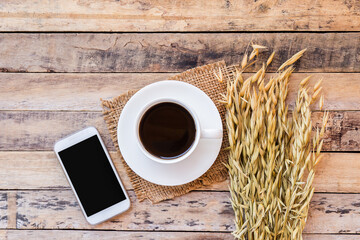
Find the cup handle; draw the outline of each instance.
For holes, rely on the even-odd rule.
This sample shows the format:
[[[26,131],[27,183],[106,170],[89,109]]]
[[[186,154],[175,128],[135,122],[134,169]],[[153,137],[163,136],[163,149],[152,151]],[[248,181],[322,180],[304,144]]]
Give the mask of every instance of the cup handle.
[[[222,138],[223,134],[222,130],[220,129],[202,129],[201,132],[201,136],[199,137],[206,139],[218,139]]]

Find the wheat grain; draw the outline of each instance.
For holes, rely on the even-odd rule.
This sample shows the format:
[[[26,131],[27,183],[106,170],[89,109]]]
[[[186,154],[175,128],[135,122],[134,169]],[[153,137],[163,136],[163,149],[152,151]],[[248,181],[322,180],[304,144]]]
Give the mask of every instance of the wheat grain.
[[[251,60],[256,56],[257,56],[259,52],[258,49],[253,49],[253,50],[250,55],[249,58],[249,60]]]
[[[261,45],[253,44],[251,45],[253,49],[266,49],[267,47]]]
[[[323,94],[320,98],[319,105],[319,109],[322,110],[324,102],[324,97]]]
[[[233,232],[233,236],[238,239],[254,240],[259,239],[302,239],[301,235],[304,228],[311,198],[314,192],[312,185],[315,174],[315,167],[321,159],[322,138],[328,118],[328,112],[324,113],[323,122],[312,140],[311,135],[312,126],[310,104],[316,100],[321,91],[321,81],[315,85],[313,95],[309,94],[307,86],[310,77],[305,78],[300,85],[291,119],[288,115],[288,107],[285,102],[288,92],[289,79],[294,69],[290,65],[300,58],[306,50],[302,50],[293,56],[280,67],[278,73],[265,84],[265,69],[273,60],[275,52],[273,52],[265,64],[253,75],[244,81],[241,72],[249,66],[247,54],[245,54],[240,69],[236,69],[233,82],[228,83],[227,93],[223,101],[226,107],[226,121],[229,143],[229,160],[227,167],[229,171],[231,200],[235,215],[236,230]],[[322,95],[318,106],[322,109],[324,99]],[[266,48],[258,45],[252,45],[253,49]],[[256,55],[254,49],[249,58],[253,59]]]
[[[300,82],[300,84],[302,87],[306,86],[308,82],[311,77],[312,76],[309,76],[305,78]]]
[[[316,100],[318,96],[322,90],[322,87],[321,87],[317,89],[314,93],[312,97],[312,100]]]
[[[320,79],[314,86],[314,91],[317,91],[320,87],[323,80],[324,79]]]
[[[248,61],[247,57],[248,59],[248,56],[246,52],[243,57],[243,59],[241,63],[242,70],[243,69],[246,67]]]
[[[219,82],[223,82],[223,75],[220,67],[219,70],[218,75],[214,70],[214,74],[217,79]]]
[[[268,59],[266,63],[266,66],[269,66],[271,63],[275,55],[275,51],[273,51],[273,52]]]
[[[288,66],[294,63],[301,57],[302,57],[303,53],[307,50],[305,49],[304,49],[300,51],[293,55],[293,56],[280,66],[278,70],[280,71],[281,70],[287,66]]]

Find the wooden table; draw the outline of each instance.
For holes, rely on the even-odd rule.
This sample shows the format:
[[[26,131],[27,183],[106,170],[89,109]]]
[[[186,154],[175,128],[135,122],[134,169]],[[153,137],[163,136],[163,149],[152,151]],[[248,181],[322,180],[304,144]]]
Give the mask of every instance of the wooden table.
[[[324,157],[319,167],[315,181],[316,192],[312,201],[304,239],[360,239],[360,120],[360,1],[339,0],[249,1],[218,0],[154,1],[53,0],[23,1],[1,0],[0,5],[0,229],[0,239],[232,239],[230,232],[234,230],[233,217],[226,182],[212,185],[172,200],[153,205],[148,202],[138,202],[109,137],[101,112],[99,98],[110,99],[130,89],[139,88],[190,68],[224,59],[229,64],[238,63],[250,41],[269,46],[271,50],[276,49],[278,53],[271,72],[299,49],[308,48],[307,52],[299,63],[291,81],[290,100],[294,99],[295,89],[300,80],[311,73],[315,82],[319,77],[324,79],[323,86],[326,99],[325,108],[331,111],[324,149]],[[100,225],[93,227],[86,222],[52,151],[52,146],[57,139],[88,125],[95,125],[101,133],[131,197],[132,207],[127,213]],[[314,107],[314,122],[319,121],[321,113]]]

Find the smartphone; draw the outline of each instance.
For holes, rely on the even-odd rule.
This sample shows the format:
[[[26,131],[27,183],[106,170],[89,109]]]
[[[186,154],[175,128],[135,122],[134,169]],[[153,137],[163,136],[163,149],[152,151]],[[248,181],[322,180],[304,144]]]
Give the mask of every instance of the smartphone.
[[[87,221],[93,225],[100,223],[113,217],[129,209],[130,205],[130,200],[111,160],[109,155],[99,134],[95,127],[88,127],[62,139],[55,143],[54,150],[70,185],[75,195],[83,213]]]

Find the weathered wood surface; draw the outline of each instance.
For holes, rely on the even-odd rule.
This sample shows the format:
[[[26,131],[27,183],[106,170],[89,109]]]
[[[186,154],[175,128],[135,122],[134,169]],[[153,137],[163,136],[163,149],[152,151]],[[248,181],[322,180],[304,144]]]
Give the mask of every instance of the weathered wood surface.
[[[209,229],[213,231],[230,231],[233,227],[233,220],[229,217],[233,214],[230,204],[228,192],[200,193],[191,193],[176,200],[165,201],[154,205],[147,201],[139,203],[135,198],[133,191],[128,191],[132,204],[131,210],[105,223],[94,226],[89,225],[85,220],[79,208],[77,201],[70,190],[64,190],[62,191],[35,191],[17,192],[17,228],[24,229],[44,228],[47,229],[59,228],[70,229],[101,229],[124,230],[152,230],[203,231]]]
[[[138,89],[157,81],[165,80],[172,76],[172,73],[119,73],[93,74],[86,73],[82,74],[60,73],[59,74],[49,73],[38,74],[36,73],[2,73],[0,76],[0,110],[61,110],[102,111],[99,98],[110,99],[126,92],[131,89]],[[323,79],[323,91],[325,98],[324,109],[329,110],[360,110],[360,86],[358,82],[360,78],[360,73],[313,73],[310,81],[311,85],[315,84],[319,79]],[[293,105],[297,93],[297,89],[301,80],[311,73],[294,73],[290,81],[289,90],[288,103],[290,104],[289,109],[293,109]],[[318,104],[314,104],[312,108],[315,110],[319,109]]]
[[[0,111],[0,127],[1,131],[0,138],[0,150],[19,150],[23,151],[30,150],[52,150],[55,142],[59,139],[79,129],[92,125],[98,128],[109,150],[116,150],[112,142],[111,142],[109,134],[101,112],[90,112],[46,111]],[[330,113],[328,124],[325,132],[323,150],[326,151],[360,151],[360,119],[360,111],[335,111]],[[323,112],[314,112],[312,117],[313,125],[314,132],[318,124],[322,122]]]
[[[85,221],[74,196],[70,190],[55,190],[53,191],[21,191],[15,193],[16,206],[8,206],[16,209],[16,216],[11,215],[7,217],[16,219],[16,228],[23,229],[97,229],[145,231],[207,231],[228,232],[234,230],[233,215],[228,192],[192,192],[174,200],[169,200],[153,205],[147,201],[140,203],[136,200],[133,191],[129,192],[133,205],[129,211],[109,221],[96,226],[91,226]],[[356,233],[360,231],[360,194],[315,194],[311,202],[309,218],[305,229],[305,233]]]
[[[37,151],[25,152],[14,151],[8,152],[0,151],[0,180],[0,189],[57,189],[70,188],[63,172],[54,152],[35,152]],[[120,156],[115,152],[110,152],[111,157],[119,174],[122,181],[125,185],[126,189],[133,189],[123,167],[122,166]]]
[[[303,239],[306,240],[313,240],[311,239],[318,240],[358,240],[359,238],[359,236],[353,235],[347,235],[342,233],[341,235],[339,234],[319,234],[303,234]]]
[[[38,1],[17,1],[5,0],[0,3],[0,76],[0,239],[168,239],[172,240],[187,239],[233,239],[230,233],[234,228],[232,211],[229,199],[227,181],[211,185],[177,198],[154,205],[147,202],[138,203],[112,143],[102,116],[99,98],[110,99],[130,89],[140,88],[150,83],[166,79],[177,72],[224,59],[227,64],[238,64],[250,41],[271,47],[268,51],[262,54],[257,66],[268,57],[273,49],[277,49],[277,55],[269,71],[273,71],[294,53],[304,48],[309,49],[298,63],[290,85],[289,101],[291,110],[298,83],[305,76],[313,72],[312,85],[317,79],[324,78],[325,109],[331,110],[324,146],[324,158],[318,167],[314,183],[317,192],[312,200],[304,240],[330,240],[359,239],[360,227],[360,145],[360,97],[359,93],[360,65],[360,1],[335,0],[330,3],[326,0],[267,1],[235,0],[219,1],[191,0],[182,2],[138,1],[92,1],[88,0]],[[87,224],[51,148],[56,140],[88,125],[96,126],[103,137],[121,177],[130,194],[133,205],[129,212],[95,227]],[[315,104],[313,122],[320,123],[322,114]]]
[[[75,231],[69,230],[0,230],[0,239],[13,240],[25,239],[29,240],[48,239],[56,240],[71,239],[94,240],[92,239],[111,240],[115,239],[138,240],[148,240],[152,239],[161,240],[218,240],[232,240],[234,239],[231,234],[227,233],[205,232],[150,232],[114,231],[88,230],[79,230]],[[342,234],[343,235],[319,234],[303,234],[303,240],[353,240],[358,239],[358,236]]]
[[[224,60],[229,64],[236,64],[241,61],[242,55],[251,41],[270,47],[269,52],[261,55],[258,65],[262,63],[270,54],[273,48],[277,50],[277,54],[269,71],[274,71],[286,60],[299,50],[307,48],[307,52],[295,66],[303,72],[360,72],[360,33],[243,33],[163,34],[157,33],[149,34],[29,34],[9,33],[0,35],[0,67],[1,71],[18,72],[176,72],[217,61]]]
[[[13,240],[25,239],[30,240],[49,239],[56,240],[73,239],[92,240],[96,239],[107,240],[121,239],[128,240],[148,240],[152,239],[161,240],[181,240],[185,239],[190,240],[220,240],[218,239],[227,240],[233,240],[232,234],[226,233],[216,233],[206,232],[202,233],[196,232],[146,232],[120,231],[103,231],[93,230],[89,231],[79,230],[75,231],[69,230],[0,230],[0,239]],[[306,239],[315,239],[316,235],[306,235]]]
[[[2,228],[6,228],[8,224],[8,210],[7,212],[8,207],[7,194],[6,192],[0,192],[0,229]]]
[[[135,73],[118,73],[112,74],[108,73],[102,74],[95,73],[89,74],[83,74],[63,73],[59,74],[49,73],[21,73],[17,74],[11,73],[0,73],[0,110],[77,110],[102,111],[100,98],[106,99],[110,99],[126,92],[132,89],[138,89],[154,82],[167,79],[174,74],[164,73],[147,73],[143,74]],[[349,76],[349,78],[357,77],[357,73],[355,76]]]
[[[14,152],[0,152],[0,180],[0,189],[59,189],[70,188],[68,183],[55,155],[53,152]],[[359,177],[360,167],[360,154],[356,153],[324,153],[323,160],[319,163],[314,184],[316,192],[333,192],[348,193],[346,192],[356,193],[360,193],[360,181]],[[113,161],[127,190],[131,190],[132,188],[124,169],[121,164],[119,155],[115,152],[110,152]],[[228,181],[207,186],[202,190],[221,191],[228,191]]]
[[[2,111],[0,114],[0,126],[1,130],[0,141],[0,150],[52,150],[56,141],[63,137],[70,134],[77,129],[79,130],[88,126],[95,126],[99,131],[108,149],[115,150],[101,112],[62,112],[58,111],[54,112],[48,111]]]
[[[359,1],[332,1],[330,5],[326,0],[313,1],[309,0],[283,1],[241,1],[237,0],[223,1],[192,0],[174,4],[173,2],[147,0],[143,1],[108,1],[104,2],[92,1],[66,0],[58,2],[50,2],[43,0],[34,2],[29,0],[19,2],[8,0],[2,2],[0,14],[0,31],[135,31],[273,31],[360,31],[359,23],[360,19],[358,13],[360,6]]]

